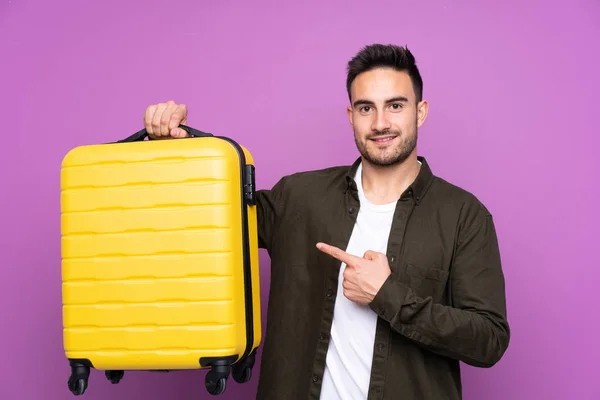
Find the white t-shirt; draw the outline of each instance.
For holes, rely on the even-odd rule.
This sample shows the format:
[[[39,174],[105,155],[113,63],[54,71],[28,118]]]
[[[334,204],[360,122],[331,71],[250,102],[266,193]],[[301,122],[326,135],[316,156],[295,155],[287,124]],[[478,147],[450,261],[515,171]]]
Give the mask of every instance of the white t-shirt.
[[[321,399],[326,400],[355,400],[367,398],[370,381],[371,368],[377,321],[377,314],[367,306],[360,305],[349,300],[344,296],[342,284],[345,264],[342,263],[339,275],[338,288],[325,371],[322,384]],[[383,205],[373,205],[365,197],[362,185],[362,163],[358,169],[355,176],[361,206],[346,252],[361,257],[368,249],[386,254],[389,234],[396,205],[396,202]]]

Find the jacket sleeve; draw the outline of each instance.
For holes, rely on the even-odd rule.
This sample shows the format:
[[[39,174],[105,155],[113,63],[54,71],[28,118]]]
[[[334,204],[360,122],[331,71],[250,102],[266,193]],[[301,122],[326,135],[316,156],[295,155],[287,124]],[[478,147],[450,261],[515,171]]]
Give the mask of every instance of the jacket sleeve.
[[[434,303],[430,297],[424,298],[418,297],[411,288],[395,279],[394,274],[390,275],[370,305],[381,318],[390,323],[393,330],[419,343],[435,353],[459,360],[469,365],[479,367],[491,367],[499,361],[508,347],[510,334],[506,314],[505,285],[495,227],[491,215],[487,214],[481,216],[455,246],[456,251],[449,278],[452,306]]]
[[[256,190],[257,223],[259,248],[266,249],[270,254],[272,241],[277,221],[280,215],[280,203],[282,188],[284,184],[284,179],[282,179],[271,189]]]

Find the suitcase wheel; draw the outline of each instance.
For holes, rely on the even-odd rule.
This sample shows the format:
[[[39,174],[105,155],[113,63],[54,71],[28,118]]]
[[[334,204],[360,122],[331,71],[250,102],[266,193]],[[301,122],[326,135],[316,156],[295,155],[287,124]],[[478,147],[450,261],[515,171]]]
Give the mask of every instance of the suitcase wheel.
[[[207,391],[212,395],[220,395],[224,393],[226,389],[227,381],[227,377],[221,377],[217,379],[210,376],[211,372],[206,375],[206,382],[205,380]]]
[[[118,384],[124,376],[124,371],[120,370],[109,370],[104,372],[107,379],[108,380],[113,384]]]
[[[75,380],[71,378],[68,383],[68,384],[70,390],[74,395],[79,396],[84,394],[87,388],[87,379],[82,378]]]
[[[252,376],[252,369],[248,367],[244,368],[235,368],[235,366],[232,370],[232,375],[234,380],[238,383],[244,383],[249,382]]]
[[[255,363],[255,351],[246,358],[241,360],[237,363],[232,366],[232,375],[235,381],[241,384],[250,381],[252,374],[252,369]]]
[[[68,381],[68,385],[69,389],[74,395],[79,396],[84,394],[87,388],[88,384],[88,380],[90,373],[90,368],[86,365],[74,362],[71,366],[71,374]]]
[[[212,395],[220,395],[224,393],[226,389],[227,384],[227,380],[231,371],[231,366],[227,360],[218,360],[213,362],[210,369],[205,376],[205,383],[207,391]]]

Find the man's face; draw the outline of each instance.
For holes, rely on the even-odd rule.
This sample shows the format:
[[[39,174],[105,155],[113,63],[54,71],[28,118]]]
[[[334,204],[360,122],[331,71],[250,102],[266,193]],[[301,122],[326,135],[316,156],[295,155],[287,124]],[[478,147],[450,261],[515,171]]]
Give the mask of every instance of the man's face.
[[[353,127],[357,147],[364,159],[375,165],[382,166],[394,165],[402,162],[416,150],[418,128],[424,123],[428,108],[427,102],[423,101],[417,104],[410,76],[406,73],[387,68],[378,68],[358,75],[352,84],[351,91],[352,104],[348,109],[348,116]]]

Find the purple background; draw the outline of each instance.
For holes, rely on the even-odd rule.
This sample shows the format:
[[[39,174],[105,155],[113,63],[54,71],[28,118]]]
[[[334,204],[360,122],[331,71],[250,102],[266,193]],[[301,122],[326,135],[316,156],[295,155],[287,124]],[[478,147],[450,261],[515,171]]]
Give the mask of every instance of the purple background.
[[[362,1],[296,2],[188,1],[157,2],[4,0],[0,4],[0,113],[2,117],[0,170],[2,222],[1,330],[0,399],[72,399],[66,385],[69,369],[62,350],[61,309],[59,170],[63,155],[74,146],[120,139],[140,129],[145,106],[170,99],[190,105],[189,125],[235,138],[248,147],[256,158],[259,188],[269,187],[284,174],[354,161],[357,154],[346,115],[345,63],[361,46],[373,42],[407,44],[414,51],[425,80],[424,95],[431,102],[430,114],[420,136],[420,153],[428,158],[435,173],[477,194],[495,215],[505,268],[512,341],[505,358],[491,370],[464,369],[464,399],[514,400],[523,399],[600,399],[597,361],[600,355],[599,327],[598,189],[600,166],[597,156],[600,23],[600,7],[597,1],[488,1],[368,2]],[[116,387],[94,370],[86,399],[208,399],[202,373],[130,374]],[[257,379],[242,387],[231,380],[225,399],[253,398]],[[268,258],[262,253],[262,289],[266,300],[269,274]]]

